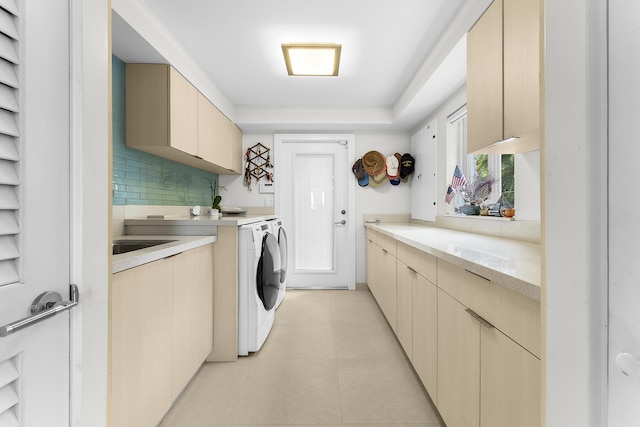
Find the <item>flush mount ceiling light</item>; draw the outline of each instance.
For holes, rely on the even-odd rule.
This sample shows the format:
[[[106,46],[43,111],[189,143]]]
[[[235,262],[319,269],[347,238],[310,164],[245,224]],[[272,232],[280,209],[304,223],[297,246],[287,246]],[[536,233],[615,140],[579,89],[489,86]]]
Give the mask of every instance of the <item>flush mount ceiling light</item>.
[[[281,44],[287,69],[289,75],[294,76],[337,76],[338,74],[341,50],[341,44],[295,43],[290,44]]]

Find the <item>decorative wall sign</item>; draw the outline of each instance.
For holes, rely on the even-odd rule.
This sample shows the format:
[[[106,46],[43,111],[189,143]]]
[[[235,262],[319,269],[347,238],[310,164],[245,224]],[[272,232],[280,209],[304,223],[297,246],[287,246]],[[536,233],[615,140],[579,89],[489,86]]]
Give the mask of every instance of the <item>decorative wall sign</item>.
[[[249,148],[245,154],[246,159],[246,163],[244,179],[244,184],[250,189],[252,178],[255,178],[258,182],[262,177],[266,177],[268,181],[273,181],[273,174],[270,169],[274,168],[270,158],[270,149],[259,143]]]

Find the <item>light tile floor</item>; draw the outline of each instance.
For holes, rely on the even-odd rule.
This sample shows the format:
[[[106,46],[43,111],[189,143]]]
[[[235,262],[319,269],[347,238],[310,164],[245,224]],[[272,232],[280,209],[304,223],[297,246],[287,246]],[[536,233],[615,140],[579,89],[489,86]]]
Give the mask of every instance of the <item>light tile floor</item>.
[[[354,291],[330,290],[290,290],[277,312],[274,327],[261,350],[236,362],[220,363],[206,363],[162,423],[161,427],[196,426],[336,426],[347,425],[354,427],[366,425],[443,427],[443,423],[369,291],[365,287]]]

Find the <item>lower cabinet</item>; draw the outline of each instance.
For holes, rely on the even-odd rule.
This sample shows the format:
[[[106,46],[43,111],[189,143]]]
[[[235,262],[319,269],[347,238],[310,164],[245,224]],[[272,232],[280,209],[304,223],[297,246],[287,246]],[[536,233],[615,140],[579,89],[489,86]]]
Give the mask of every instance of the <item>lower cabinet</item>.
[[[465,307],[442,290],[438,290],[438,367],[437,374],[438,378],[437,393],[438,399],[437,406],[440,413],[448,427],[468,427],[479,426],[480,417],[480,324],[471,316],[465,312]]]
[[[396,332],[396,303],[397,294],[396,283],[396,271],[395,240],[383,235],[379,235],[374,231],[367,230],[367,282],[370,290],[392,329]]]
[[[443,291],[438,290],[438,395],[437,406],[448,427],[479,427],[540,426],[540,360],[492,325]]]
[[[412,305],[412,332],[413,342],[411,358],[414,368],[434,403],[437,405],[438,399],[437,387],[438,381],[438,312],[437,287],[420,274],[414,274],[412,285],[413,292]]]
[[[110,381],[109,385],[110,407],[109,425],[119,427],[156,425],[166,413],[175,399],[198,369],[211,350],[212,326],[212,245],[206,245],[180,254],[117,273],[112,276],[110,316]]]
[[[419,377],[448,427],[539,427],[541,418],[540,307],[538,302],[399,241],[392,244],[388,235],[367,229],[367,280],[372,293],[388,320]]]

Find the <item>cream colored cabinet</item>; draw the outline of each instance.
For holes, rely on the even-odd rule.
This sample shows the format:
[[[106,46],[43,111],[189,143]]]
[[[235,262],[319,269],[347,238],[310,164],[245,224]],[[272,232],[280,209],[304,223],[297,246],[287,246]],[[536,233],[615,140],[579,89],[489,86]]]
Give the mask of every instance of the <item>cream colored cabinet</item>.
[[[212,347],[212,245],[206,245],[180,254],[117,273],[112,276],[110,315],[110,382],[109,387],[110,425],[119,427],[156,425],[168,411],[174,401],[204,361]]]
[[[396,280],[397,290],[396,301],[397,305],[396,314],[396,334],[409,360],[413,362],[413,301],[414,279],[417,274],[413,269],[405,264],[399,259],[397,259],[396,266]]]
[[[415,370],[433,401],[437,406],[438,398],[437,388],[438,380],[438,312],[437,289],[435,285],[420,274],[414,273],[413,287],[412,310],[413,319],[412,324],[413,343],[412,347],[413,355],[411,360]]]
[[[448,427],[474,427],[479,426],[480,418],[480,324],[471,316],[465,312],[466,307],[457,301],[442,290],[438,290],[438,356],[437,407],[445,422]]]
[[[242,149],[237,143],[237,133],[232,139],[232,127],[236,126],[228,119],[192,85],[171,66],[163,64],[126,64],[126,144],[131,147],[217,174],[239,174],[240,170],[234,162],[241,154],[232,151]]]
[[[541,425],[540,401],[541,383],[541,365],[540,360],[495,328],[489,328],[481,327],[481,391],[480,426],[510,427],[508,426],[537,427]]]
[[[243,173],[242,166],[243,157],[242,142],[242,132],[240,128],[236,125],[230,121],[230,127],[231,159],[231,165],[230,169],[239,174]]]
[[[113,275],[111,287],[110,350],[110,426],[127,427],[150,426],[158,424],[173,402],[171,390],[172,374],[172,264],[170,259],[165,259],[118,273]]]
[[[205,245],[180,254],[172,258],[173,265],[172,276],[173,287],[172,296],[173,311],[172,320],[173,345],[172,374],[172,398],[175,399],[193,376],[211,351],[212,347],[213,321],[212,299],[213,285],[212,245]]]
[[[366,253],[367,261],[366,270],[367,284],[372,295],[376,298],[377,292],[377,287],[378,277],[377,273],[379,262],[379,254],[381,254],[381,250],[373,240],[377,240],[377,232],[367,229],[367,236],[366,245],[367,255]]]
[[[535,426],[540,424],[541,399],[540,340],[540,303],[480,276],[378,232],[367,228],[367,279],[373,293],[387,319],[395,318],[394,331],[417,373],[448,427],[492,427]],[[395,317],[389,307],[388,283],[393,282],[384,274],[392,268],[384,259],[395,259]]]
[[[395,255],[396,251],[396,242],[394,238],[367,229],[367,282],[370,289],[380,308],[395,333],[396,329],[396,259]]]
[[[197,125],[197,131],[199,148],[198,152],[200,157],[206,161],[213,163],[227,169],[231,169],[230,121],[203,95],[198,92]]]
[[[467,38],[467,149],[469,153],[522,153],[540,148],[540,95],[542,76],[540,65],[540,30],[542,25],[540,0],[495,0],[469,32]]]
[[[438,261],[438,396],[437,405],[448,427],[474,425],[484,427],[535,426],[540,425],[540,394],[541,380],[540,361],[536,354],[540,354],[540,308],[538,302],[500,286],[449,263]],[[459,330],[460,336],[450,341],[450,333]],[[465,351],[465,355],[454,355],[459,351]],[[466,370],[462,379],[456,376]],[[467,340],[466,345],[456,340]],[[462,348],[463,344],[474,348]],[[476,374],[476,364],[479,370]]]
[[[236,361],[238,356],[238,230],[237,226],[218,226],[217,241],[213,249],[213,347],[206,361]]]

